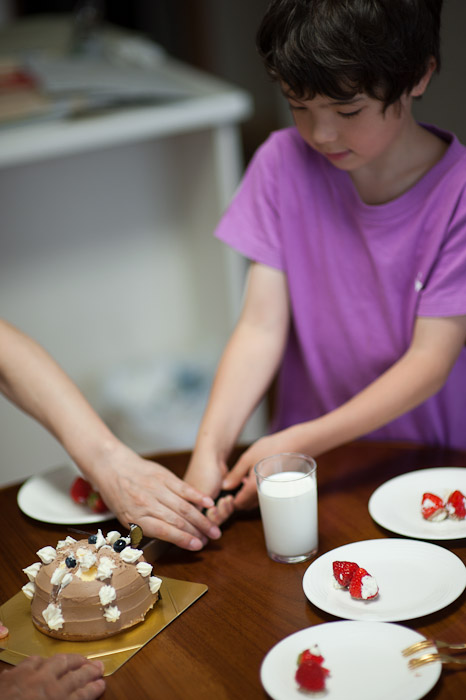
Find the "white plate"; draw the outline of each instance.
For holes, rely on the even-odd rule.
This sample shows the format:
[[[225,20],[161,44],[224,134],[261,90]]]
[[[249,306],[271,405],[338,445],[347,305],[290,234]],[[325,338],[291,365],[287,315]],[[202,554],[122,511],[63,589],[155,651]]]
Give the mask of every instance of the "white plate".
[[[447,497],[449,493],[457,489],[466,495],[466,468],[458,467],[441,467],[420,470],[406,473],[390,480],[381,485],[372,495],[369,501],[369,512],[372,518],[381,526],[393,532],[410,537],[431,540],[461,539],[466,537],[466,520],[455,520],[448,518],[437,523],[428,521],[423,518],[421,512],[421,502],[424,492],[432,492],[443,498]]]
[[[466,587],[466,567],[458,557],[443,547],[420,541],[393,538],[362,541],[344,545],[322,555],[309,566],[303,577],[303,589],[308,600],[321,609],[333,615],[350,620],[379,621],[390,622],[414,619],[442,609],[458,598]],[[332,563],[339,560],[355,562],[375,577],[379,587],[379,596],[367,601],[352,598],[347,589],[335,589]]]
[[[424,637],[411,629],[399,625],[384,623],[339,621],[319,625],[302,630],[282,640],[269,651],[262,664],[260,674],[264,689],[275,700],[302,700],[307,694],[299,691],[294,678],[297,666],[296,661],[299,653],[314,644],[318,645],[325,660],[324,665],[331,672],[326,681],[325,700],[417,700],[425,696],[438,680],[441,672],[441,663],[435,662],[413,671],[408,668],[408,660],[401,655],[401,650]]]
[[[80,472],[74,465],[63,465],[43,474],[29,478],[19,489],[17,500],[19,508],[30,517],[46,523],[57,524],[81,524],[101,522],[115,518],[109,510],[105,513],[93,513],[87,506],[75,503],[71,498],[69,493],[71,485]]]

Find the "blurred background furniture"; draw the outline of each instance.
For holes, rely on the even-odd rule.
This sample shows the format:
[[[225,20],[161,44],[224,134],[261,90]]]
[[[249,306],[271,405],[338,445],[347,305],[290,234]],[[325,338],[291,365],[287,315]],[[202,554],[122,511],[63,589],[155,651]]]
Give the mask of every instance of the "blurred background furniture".
[[[239,123],[252,113],[252,100],[247,92],[183,64],[138,37],[111,29],[103,31],[106,55],[69,54],[74,26],[69,17],[37,16],[5,27],[0,37],[2,56],[20,58],[39,77],[51,110],[3,124],[0,133],[0,205],[3,217],[0,238],[0,314],[41,342],[62,365],[121,436],[139,451],[191,446],[215,363],[239,311],[245,263],[211,235],[241,176],[243,165]],[[2,446],[1,483],[33,473],[64,458],[63,450],[40,428],[4,401],[0,402],[0,442]],[[109,51],[125,93],[95,91],[96,64],[106,64]],[[142,412],[154,427],[153,437],[123,431],[125,400],[128,414],[139,404],[135,423]],[[169,402],[185,388],[189,395],[185,418],[172,411],[168,427]],[[86,95],[78,86],[86,83],[86,64],[94,91]],[[250,436],[262,429],[260,414]],[[118,407],[108,406],[109,395],[117,397]],[[202,393],[201,404],[192,391],[197,385]],[[141,76],[143,86],[138,94],[134,86]],[[69,74],[71,87],[64,89]]]

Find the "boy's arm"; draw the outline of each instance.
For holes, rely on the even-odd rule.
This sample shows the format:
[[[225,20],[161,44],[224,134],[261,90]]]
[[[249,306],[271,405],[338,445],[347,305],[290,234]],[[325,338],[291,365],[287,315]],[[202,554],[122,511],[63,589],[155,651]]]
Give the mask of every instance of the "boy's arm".
[[[140,524],[146,535],[163,539],[188,549],[200,549],[209,537],[219,538],[220,533],[198,509],[212,505],[212,500],[184,482],[162,466],[142,458],[118,440],[96,413],[73,382],[44,349],[29,337],[0,319],[0,391],[21,409],[39,422],[61,443],[84,474],[98,489],[107,505],[126,527],[131,521]]]
[[[343,405],[323,416],[309,422],[301,423],[267,437],[261,438],[245,451],[227,477],[225,487],[234,488],[258,460],[269,454],[287,451],[304,452],[315,457],[326,451],[378,429],[419,405],[441,389],[466,341],[466,316],[440,318],[420,317],[416,321],[412,342],[405,354],[381,376]],[[248,507],[254,499],[255,486],[252,473],[235,499],[235,507]]]
[[[235,445],[245,423],[266,392],[279,365],[287,338],[289,321],[288,289],[284,273],[276,269],[252,262],[249,273],[242,313],[233,333],[223,353],[212,388],[208,404],[199,429],[195,447],[185,478],[190,483],[213,497],[217,496],[222,487],[222,482],[227,470],[226,462],[231,450]]]

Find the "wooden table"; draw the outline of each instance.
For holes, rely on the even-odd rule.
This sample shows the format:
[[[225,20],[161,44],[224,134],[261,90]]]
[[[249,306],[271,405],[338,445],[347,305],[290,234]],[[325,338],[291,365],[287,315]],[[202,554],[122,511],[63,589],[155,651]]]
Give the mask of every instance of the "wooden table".
[[[190,553],[171,547],[155,564],[155,572],[173,578],[208,584],[209,591],[107,680],[106,700],[145,700],[221,700],[267,698],[259,679],[260,664],[271,647],[285,637],[303,628],[337,619],[310,604],[303,593],[302,578],[309,563],[287,565],[274,562],[266,555],[259,513],[237,515],[225,528],[222,539],[199,553]],[[466,453],[398,444],[359,442],[334,450],[318,459],[320,554],[352,541],[398,536],[379,527],[370,517],[367,507],[369,496],[383,482],[403,472],[434,466],[466,466]],[[0,551],[0,602],[4,602],[18,591],[25,582],[21,569],[33,562],[37,549],[67,535],[66,528],[33,521],[21,513],[16,503],[17,485],[0,490],[1,530],[3,545]],[[463,594],[458,600],[439,612],[403,624],[424,634],[452,641],[466,641],[466,619]],[[426,697],[430,700],[458,700],[466,695],[466,671],[443,669],[440,680]],[[180,474],[184,471],[189,454],[158,455],[159,461]],[[466,540],[438,541],[466,562]],[[117,523],[110,522],[105,529],[111,530]]]

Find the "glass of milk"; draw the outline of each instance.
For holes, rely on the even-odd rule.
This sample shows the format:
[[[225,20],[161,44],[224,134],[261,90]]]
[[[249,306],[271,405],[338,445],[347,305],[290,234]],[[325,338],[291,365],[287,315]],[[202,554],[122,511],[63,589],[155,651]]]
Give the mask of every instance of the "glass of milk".
[[[295,453],[283,453],[264,458],[255,465],[254,470],[256,475],[259,503],[268,555],[275,561],[286,563],[295,563],[307,560],[317,553],[318,543],[317,490],[316,470],[317,466],[315,460],[303,454]]]

